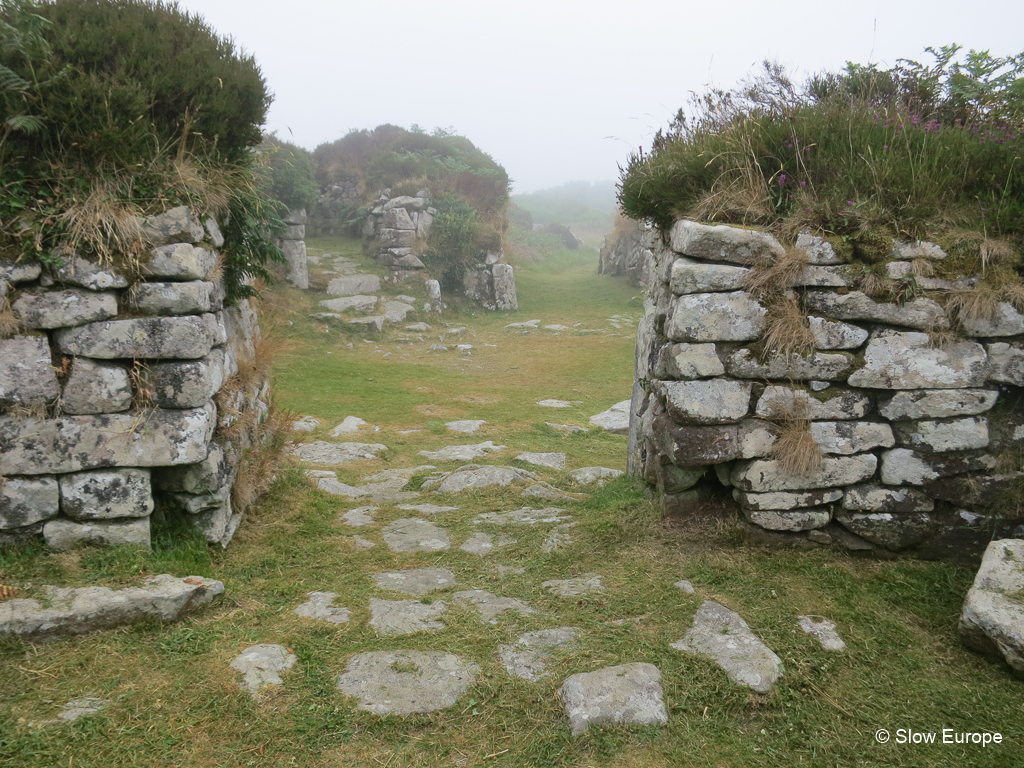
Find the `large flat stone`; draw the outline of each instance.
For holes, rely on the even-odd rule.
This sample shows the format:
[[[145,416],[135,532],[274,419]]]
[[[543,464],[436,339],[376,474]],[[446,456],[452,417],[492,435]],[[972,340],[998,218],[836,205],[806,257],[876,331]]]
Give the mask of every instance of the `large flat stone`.
[[[843,491],[838,489],[821,489],[799,492],[789,492],[747,493],[734,488],[733,497],[743,508],[758,511],[787,510],[818,507],[838,501],[843,498]]]
[[[1024,678],[1024,602],[1020,599],[1024,591],[1024,539],[1005,539],[991,542],[986,549],[981,565],[964,603],[958,629],[961,640],[970,648],[986,655],[1004,659],[1018,677]]]
[[[16,336],[0,340],[0,405],[34,405],[52,402],[60,393],[59,383],[51,359],[51,352],[46,336]]]
[[[295,614],[303,617],[323,620],[333,624],[348,623],[351,614],[347,608],[331,605],[337,596],[337,593],[314,591],[307,593],[309,600],[294,609]]]
[[[750,349],[744,348],[736,351],[726,358],[725,365],[728,375],[739,378],[754,379],[771,379],[833,381],[845,380],[853,366],[853,357],[847,352],[814,352],[808,355],[794,354],[783,355],[770,353],[765,360],[760,360]]]
[[[566,455],[562,453],[549,452],[545,453],[529,452],[525,452],[516,456],[515,459],[536,466],[541,466],[558,470],[564,470],[566,462]]]
[[[895,425],[896,438],[900,446],[924,453],[933,453],[986,448],[989,444],[989,433],[987,420],[983,417],[966,417],[968,418],[941,420],[927,420],[900,422]]]
[[[316,442],[291,446],[287,451],[306,463],[331,466],[358,460],[375,458],[378,453],[388,450],[387,446],[380,444],[368,444],[352,442],[331,443],[326,441],[314,441]]]
[[[840,350],[853,349],[862,345],[867,340],[869,333],[866,329],[850,324],[812,316],[807,318],[815,341],[815,345],[818,349],[831,350]]]
[[[0,486],[0,530],[6,530],[26,527],[54,517],[59,513],[60,492],[57,480],[53,477],[8,477]]]
[[[263,687],[271,685],[278,686],[284,683],[279,674],[289,669],[298,661],[296,656],[283,646],[275,644],[258,644],[248,648],[230,662],[230,666],[244,675],[239,687],[255,695]]]
[[[509,674],[534,682],[544,678],[549,674],[547,667],[553,657],[553,651],[568,649],[572,645],[580,630],[575,627],[561,627],[524,633],[516,640],[514,645],[499,645],[499,659]]]
[[[699,293],[736,291],[744,289],[750,270],[746,268],[728,265],[710,264],[698,262],[683,257],[675,260],[671,266],[670,289],[676,295]]]
[[[887,423],[847,421],[820,421],[810,423],[811,436],[825,454],[840,455],[848,455],[860,453],[878,447],[891,448],[896,444],[892,428]]]
[[[497,525],[534,525],[540,523],[562,523],[572,518],[564,513],[564,509],[552,507],[537,509],[530,507],[523,507],[517,510],[488,512],[482,513],[476,518],[475,523],[487,523]]]
[[[491,441],[487,441],[477,444],[453,445],[434,451],[419,451],[417,454],[433,460],[446,461],[469,461],[492,452],[504,450],[506,446],[496,445]]]
[[[383,589],[402,592],[414,596],[421,596],[437,590],[444,589],[457,583],[454,574],[446,569],[430,567],[407,570],[379,573],[374,576],[374,581],[377,586]]]
[[[923,485],[929,481],[977,470],[992,470],[997,462],[993,456],[973,452],[940,454],[922,454],[906,448],[896,448],[883,452],[880,477],[883,484],[892,486],[905,485]]]
[[[804,389],[779,385],[772,385],[765,388],[756,406],[755,412],[757,416],[764,418],[776,418],[780,416],[786,416],[812,420],[847,420],[863,418],[870,411],[872,402],[870,396],[863,393],[842,389],[817,393]]]
[[[575,674],[566,679],[559,691],[559,696],[564,704],[573,735],[577,736],[586,732],[591,726],[612,725],[651,725],[669,722],[660,683],[661,675],[657,667],[647,663],[630,663],[602,669],[592,672]]]
[[[420,518],[402,518],[392,522],[383,529],[383,536],[387,544],[393,551],[402,552],[432,552],[450,549],[450,539],[446,530]]]
[[[615,434],[627,434],[629,429],[631,400],[624,400],[613,405],[605,411],[590,417],[589,422],[592,426],[601,428],[608,432]]]
[[[767,310],[745,292],[738,291],[730,293],[701,293],[676,297],[673,301],[665,325],[665,335],[673,341],[692,342],[751,341],[760,338],[764,330]]]
[[[145,517],[152,513],[154,506],[149,470],[140,468],[126,468],[110,470],[96,470],[60,475],[61,512],[75,520],[82,521]]]
[[[891,331],[880,331],[869,341],[864,355],[865,366],[850,375],[848,381],[851,386],[884,389],[957,389],[982,386],[986,378],[987,368],[987,355],[984,348],[975,342],[961,341],[943,348],[931,348],[929,336],[923,333]]]
[[[571,482],[576,485],[588,485],[597,483],[599,487],[604,485],[606,481],[616,478],[624,474],[621,470],[613,469],[602,467],[586,467],[568,472],[568,477]]]
[[[496,624],[498,616],[507,611],[514,611],[522,615],[535,614],[537,611],[518,599],[499,596],[485,590],[478,589],[458,592],[451,596],[454,602],[470,606],[478,612],[481,621],[491,624]]]
[[[602,582],[602,577],[598,575],[582,575],[582,576],[565,579],[543,581],[541,586],[555,596],[563,598],[573,598],[591,594],[596,594],[605,591]]]
[[[1019,312],[1009,302],[998,302],[994,316],[987,318],[961,318],[961,324],[966,334],[975,337],[1001,337],[1016,336],[1024,334],[1024,316]]]
[[[820,468],[803,475],[793,474],[785,471],[777,460],[756,459],[751,461],[739,461],[733,467],[730,478],[734,486],[742,491],[755,492],[794,491],[819,488],[830,488],[851,485],[864,481],[873,475],[877,465],[877,457],[871,453],[847,457],[825,457]]]
[[[159,315],[177,315],[200,314],[211,311],[213,294],[215,287],[214,283],[202,281],[190,281],[188,282],[158,282],[137,284],[131,293],[131,301],[135,309],[142,314]]]
[[[669,233],[670,249],[679,254],[708,261],[716,261],[751,266],[764,259],[773,260],[784,255],[785,250],[773,236],[764,232],[727,226],[710,226],[686,220],[680,220],[673,225]]]
[[[106,413],[115,413],[129,409],[132,403],[132,389],[128,370],[120,365],[92,360],[85,358],[76,358],[73,362],[70,376],[65,384],[61,400],[61,408],[64,413],[72,415],[92,415]]]
[[[696,379],[723,375],[726,369],[717,354],[715,343],[701,344],[675,343],[662,346],[655,369],[655,378],[664,379]]]
[[[399,715],[426,714],[453,706],[462,694],[474,684],[480,667],[453,654],[408,650],[371,652],[354,655],[347,664],[345,672],[338,679],[337,686],[342,693],[357,699],[357,709],[379,715]]]
[[[705,601],[694,617],[693,624],[682,640],[670,644],[675,649],[708,657],[718,664],[734,682],[748,687],[760,693],[767,693],[783,674],[782,661],[773,651],[763,644],[738,614],[713,601]]]
[[[96,291],[124,288],[128,286],[128,280],[109,267],[105,267],[77,256],[73,256],[64,260],[63,264],[54,270],[54,278],[60,283],[74,285]]]
[[[665,401],[666,410],[681,424],[703,425],[736,423],[746,417],[750,409],[752,383],[723,379],[710,380],[657,382],[654,389]]]
[[[440,619],[448,605],[442,601],[426,603],[416,599],[390,601],[371,598],[369,602],[371,617],[369,625],[382,635],[393,636],[436,631],[443,629],[445,625]]]
[[[827,525],[831,520],[831,512],[826,508],[809,508],[794,510],[756,510],[743,508],[743,513],[747,521],[767,530],[774,531],[796,532],[821,528]]]
[[[879,485],[866,484],[847,488],[843,496],[843,508],[850,511],[887,512],[931,512],[934,507],[934,501],[930,496],[910,488],[892,488]]]
[[[88,324],[75,328],[61,328],[54,333],[54,339],[59,349],[65,354],[104,359],[128,358],[145,359],[157,358],[194,359],[205,357],[220,339],[221,330],[215,316],[209,313],[202,315],[112,320]]]
[[[115,294],[76,289],[70,289],[61,291],[51,291],[34,295],[25,293],[21,295],[12,307],[17,314],[23,327],[35,329],[51,329],[75,326],[116,317],[118,313],[118,303]]]
[[[366,273],[336,278],[330,281],[326,291],[328,295],[337,296],[351,296],[377,293],[380,289],[380,277]]]
[[[222,582],[197,576],[177,578],[166,573],[146,580],[146,586],[114,590],[104,587],[62,588],[46,586],[46,607],[35,600],[21,599],[0,602],[0,635],[15,635],[31,642],[115,627],[143,620],[176,621],[185,614],[209,603],[224,591]]]
[[[150,517],[142,518],[80,522],[64,519],[53,519],[43,525],[43,535],[48,547],[60,551],[72,549],[84,545],[95,545],[106,546],[129,545],[147,549],[151,548],[150,527]]]
[[[357,295],[359,294],[333,299],[320,301],[319,305],[326,308],[332,312],[341,312],[351,310],[369,312],[374,310],[377,304],[378,300],[376,296],[368,295]]]
[[[900,305],[892,303],[877,302],[862,292],[856,291],[845,294],[839,294],[829,291],[810,290],[804,295],[808,309],[821,313],[832,319],[843,320],[868,321],[908,327],[923,330],[935,330],[949,328],[949,322],[941,305],[929,298],[918,298]]]
[[[694,426],[680,426],[665,412],[661,412],[650,422],[651,441],[665,457],[674,464],[681,467],[702,466],[730,461],[741,457],[743,449],[740,433],[740,425]]]
[[[196,463],[204,459],[216,421],[216,410],[212,403],[203,408],[188,410],[154,410],[139,414],[126,413],[91,416],[66,416],[55,419],[15,419],[0,416],[0,475],[31,475],[74,472],[86,469],[113,467],[149,467]]]
[[[891,550],[897,551],[920,543],[926,538],[934,526],[931,516],[926,512],[904,513],[876,512],[854,512],[845,510],[837,513],[835,517],[836,521],[853,533],[872,543]]]
[[[149,260],[140,265],[140,271],[144,276],[164,280],[178,280],[182,281],[205,280],[217,263],[217,252],[183,242],[174,242],[152,249]]]
[[[955,389],[951,390],[915,390],[898,392],[888,399],[879,402],[879,412],[882,417],[891,421],[969,416],[986,412],[994,406],[999,396],[999,391],[980,389]]]
[[[455,493],[470,489],[477,489],[495,486],[505,487],[516,483],[528,481],[533,479],[528,473],[514,468],[487,466],[463,470],[458,470],[443,478],[434,488],[439,493]]]

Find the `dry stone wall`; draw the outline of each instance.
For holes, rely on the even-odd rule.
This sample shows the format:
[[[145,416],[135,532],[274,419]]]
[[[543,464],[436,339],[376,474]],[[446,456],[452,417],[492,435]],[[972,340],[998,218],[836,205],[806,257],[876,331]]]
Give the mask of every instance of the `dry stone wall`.
[[[303,208],[290,210],[284,218],[286,228],[283,237],[278,239],[278,244],[288,262],[287,280],[292,286],[306,291],[309,287],[307,256],[305,240],[306,233],[307,211]]]
[[[18,320],[18,331],[0,339],[0,544],[42,535],[49,546],[61,550],[83,542],[150,545],[150,518],[155,509],[184,509],[209,542],[227,546],[241,518],[232,508],[231,491],[243,452],[251,446],[255,427],[268,414],[269,384],[253,374],[238,376],[240,364],[246,372],[254,369],[259,330],[256,314],[247,300],[226,308],[216,249],[224,242],[215,220],[198,221],[186,206],[144,220],[143,231],[152,248],[136,269],[103,266],[75,257],[56,270],[33,264],[0,262],[0,288]]]
[[[654,239],[644,267],[646,312],[638,332],[629,445],[629,471],[657,487],[666,512],[701,513],[703,499],[727,489],[743,514],[748,532],[758,540],[797,546],[832,545],[881,553],[911,550],[924,557],[970,558],[981,554],[990,539],[1024,534],[1021,442],[1024,438],[1024,317],[1009,303],[1000,303],[993,318],[959,322],[953,335],[944,300],[949,290],[971,290],[976,281],[969,276],[950,281],[922,277],[924,294],[898,302],[879,300],[857,290],[858,270],[842,261],[828,241],[803,233],[792,247],[805,261],[788,292],[805,310],[815,349],[785,356],[766,351],[765,334],[773,322],[770,307],[749,290],[754,271],[781,258],[786,250],[770,233],[681,221]],[[914,259],[938,261],[947,256],[935,243],[895,243],[886,265],[889,276],[906,276]],[[795,430],[807,431],[822,456],[814,468],[793,469],[781,439]]]
[[[644,222],[631,222],[625,226],[619,225],[610,235],[606,236],[599,253],[598,274],[613,276],[625,276],[631,285],[640,285],[644,280],[643,269],[649,262],[654,240],[659,234],[651,225]]]

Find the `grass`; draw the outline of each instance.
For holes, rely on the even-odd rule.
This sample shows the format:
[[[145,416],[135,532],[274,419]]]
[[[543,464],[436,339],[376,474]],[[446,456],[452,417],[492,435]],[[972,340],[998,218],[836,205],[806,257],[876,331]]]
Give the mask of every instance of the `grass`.
[[[579,500],[558,501],[577,522],[570,547],[540,554],[547,526],[497,527],[472,524],[480,512],[518,508],[527,502],[505,488],[422,499],[461,508],[434,516],[458,544],[477,529],[518,539],[484,559],[455,549],[433,555],[389,552],[376,527],[348,528],[337,516],[356,505],[314,490],[298,470],[285,466],[265,499],[249,514],[228,551],[208,547],[179,520],[158,525],[153,553],[124,549],[47,553],[34,545],[0,551],[0,582],[35,598],[43,584],[124,586],[153,573],[195,574],[224,580],[224,599],[174,625],[144,624],[41,645],[0,642],[0,764],[22,767],[79,766],[605,766],[948,765],[1007,766],[1024,737],[1020,688],[1004,667],[964,650],[955,635],[960,603],[974,576],[966,566],[905,560],[874,562],[825,551],[783,553],[744,548],[728,522],[665,520],[639,483],[623,477]],[[288,342],[275,369],[277,399],[293,411],[326,421],[317,438],[348,414],[382,427],[350,438],[390,446],[384,457],[343,468],[338,479],[352,482],[380,470],[422,464],[418,450],[491,439],[509,448],[483,462],[506,464],[520,451],[564,451],[571,467],[594,465],[624,468],[626,438],[597,431],[570,436],[543,426],[545,421],[587,425],[587,417],[626,397],[632,380],[633,328],[614,329],[607,318],[640,317],[631,289],[618,280],[598,277],[593,252],[522,265],[516,272],[522,310],[503,316],[464,306],[429,322],[432,337],[461,324],[473,355],[427,351],[430,342],[403,344],[400,328],[365,341],[307,319],[321,296],[280,287],[266,298],[267,310],[283,320]],[[352,653],[385,649],[444,650],[470,658],[482,667],[476,684],[451,708],[426,716],[380,718],[358,710],[334,686]],[[369,597],[399,597],[372,587],[372,573],[429,565],[441,565],[456,574],[458,590],[478,588],[521,599],[540,612],[525,616],[504,613],[495,625],[482,624],[471,609],[449,608],[440,632],[381,640],[367,625]],[[670,723],[658,728],[610,728],[572,739],[556,692],[567,675],[632,661],[649,661],[660,668]],[[713,663],[672,650],[705,597],[738,610],[785,664],[786,675],[773,693],[758,697],[732,684]],[[580,627],[580,644],[556,657],[550,678],[533,684],[506,675],[496,649],[527,631],[558,626]],[[280,685],[254,699],[240,691],[230,660],[255,643],[281,643],[299,657]],[[1001,731],[1004,745],[986,747],[878,745],[872,735],[880,727]],[[336,592],[353,619],[335,627],[295,616],[292,611],[313,590]],[[849,650],[845,654],[827,654],[795,625],[796,614],[823,615],[836,622]],[[558,599],[539,587],[541,581],[600,573],[606,592],[573,600]],[[37,727],[71,698],[109,698],[110,707],[77,723]],[[546,322],[605,328],[602,334],[504,329],[505,324],[536,317]],[[466,436],[436,429],[455,417],[488,420],[480,433]],[[567,410],[542,409],[533,402],[547,396],[582,401]],[[410,513],[381,504],[374,516],[381,525]],[[681,577],[692,581],[699,595],[686,596],[671,585]],[[523,567],[522,575],[501,577],[495,563]],[[354,533],[378,542],[372,550],[355,549]],[[568,489],[565,473],[543,471],[548,481]],[[331,241],[330,250],[355,249],[353,241]],[[394,286],[387,293],[417,293],[413,287]]]

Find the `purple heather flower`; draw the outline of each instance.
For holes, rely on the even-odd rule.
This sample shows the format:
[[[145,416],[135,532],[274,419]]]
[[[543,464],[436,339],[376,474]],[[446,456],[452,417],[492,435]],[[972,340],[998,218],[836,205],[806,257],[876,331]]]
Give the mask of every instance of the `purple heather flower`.
[[[853,206],[854,204],[853,202],[848,200],[847,202],[846,200],[846,205],[849,206]]]
[[[807,182],[805,181],[800,181],[799,184],[800,187],[805,187]]]
[[[784,186],[785,184],[786,179],[786,175],[783,173],[784,174],[780,174],[778,183],[779,183],[780,188]]]

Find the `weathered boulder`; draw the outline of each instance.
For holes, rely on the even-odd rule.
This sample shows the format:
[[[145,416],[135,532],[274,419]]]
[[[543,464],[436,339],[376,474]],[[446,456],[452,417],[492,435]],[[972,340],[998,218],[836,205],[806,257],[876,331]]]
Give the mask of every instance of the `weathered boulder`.
[[[146,517],[152,513],[154,507],[149,469],[127,468],[112,470],[97,470],[59,475],[61,512],[74,520],[83,521]]]
[[[287,273],[286,278],[289,283],[300,290],[305,290],[309,288],[308,265],[306,243],[300,239],[287,239],[282,241],[282,251],[287,263]]]
[[[906,448],[897,448],[883,452],[880,477],[884,485],[923,485],[928,481],[972,471],[994,469],[996,462],[995,458],[986,454],[974,452],[938,454],[922,454]]]
[[[750,341],[759,339],[764,330],[767,313],[765,308],[743,291],[728,293],[701,293],[679,296],[673,299],[665,325],[665,336],[674,341],[701,342],[730,341]]]
[[[17,419],[0,416],[0,475],[32,475],[75,472],[86,469],[113,467],[147,467],[196,463],[206,456],[209,441],[216,423],[216,409],[212,403],[202,408],[189,410],[154,410],[139,414],[126,413],[89,416],[66,416],[54,419]]]
[[[993,381],[1011,384],[1018,386],[1024,386],[1024,349],[1017,345],[1004,342],[997,342],[986,345],[989,357],[988,376]]]
[[[183,242],[177,242],[152,249],[150,259],[139,266],[143,276],[165,280],[180,280],[184,281],[205,280],[214,268],[218,259],[217,252]]]
[[[61,408],[64,413],[72,415],[88,415],[119,412],[129,409],[132,403],[132,390],[129,373],[122,365],[96,361],[81,357],[74,359],[70,376],[65,384],[61,400]]]
[[[63,551],[87,544],[107,546],[131,545],[146,549],[150,549],[150,517],[132,519],[79,522],[63,519],[54,519],[44,524],[43,533],[47,546],[54,550]]]
[[[895,425],[896,439],[900,446],[924,453],[932,453],[987,448],[989,444],[989,433],[987,420],[983,417],[966,417],[968,418],[941,420],[927,420],[900,422]]]
[[[924,512],[907,513],[839,511],[835,517],[836,521],[853,533],[870,542],[891,550],[899,550],[921,543],[933,529],[933,521],[930,515]]]
[[[877,458],[872,453],[846,457],[825,457],[820,468],[801,475],[785,471],[778,460],[765,460],[737,461],[731,471],[730,478],[734,486],[742,491],[763,492],[786,491],[847,486],[862,482],[873,475],[877,465]]]
[[[713,601],[705,601],[694,617],[693,625],[681,641],[670,644],[674,649],[709,657],[718,664],[735,683],[747,686],[760,693],[767,693],[783,674],[783,666],[780,658],[759,640],[746,623],[738,614]]]
[[[326,291],[328,295],[337,296],[350,296],[360,294],[371,294],[380,291],[380,277],[370,274],[358,274],[336,278],[330,281]]]
[[[213,349],[209,355],[201,359],[178,362],[160,362],[151,364],[145,375],[152,397],[153,404],[160,408],[179,409],[197,408],[208,402],[221,387],[226,377],[224,354],[223,349]]]
[[[843,508],[850,511],[887,512],[903,513],[910,512],[931,512],[935,503],[931,497],[917,490],[906,488],[892,488],[879,485],[866,484],[848,488],[843,495]]]
[[[593,672],[576,674],[567,678],[558,692],[565,707],[573,736],[577,736],[586,732],[590,726],[611,725],[651,725],[669,722],[660,683],[661,675],[657,667],[647,663],[631,663],[601,669]]]
[[[786,355],[770,353],[763,362],[748,348],[741,348],[727,357],[725,364],[728,375],[741,378],[832,381],[840,381],[845,380],[853,366],[853,356],[845,352],[815,352],[805,355],[794,353]]]
[[[667,410],[679,423],[705,425],[735,423],[746,417],[750,409],[752,383],[723,379],[692,381],[658,381],[654,390],[664,399]]]
[[[0,405],[33,405],[47,403],[56,399],[60,392],[59,384],[51,360],[50,349],[46,335],[26,336],[17,335],[0,341]]]
[[[627,434],[629,430],[631,400],[624,400],[613,405],[603,412],[590,417],[589,422],[592,426],[599,427],[612,434]]]
[[[875,301],[862,292],[854,291],[847,294],[839,294],[829,291],[808,290],[804,298],[810,310],[819,312],[834,320],[858,320],[876,322],[902,326],[923,330],[945,329],[949,327],[949,322],[941,305],[929,298],[918,298],[900,305]]]
[[[825,454],[849,455],[863,452],[878,447],[891,448],[896,444],[892,429],[888,424],[872,422],[838,421],[811,422],[810,429],[812,437]]]
[[[883,389],[956,389],[981,386],[985,381],[987,369],[987,356],[984,348],[976,342],[962,341],[943,348],[931,348],[928,334],[882,330],[869,341],[864,355],[865,366],[850,375],[848,381],[851,386]]]
[[[514,311],[518,309],[518,304],[513,266],[505,263],[496,263],[491,268],[494,292],[495,308],[500,311]]]
[[[209,603],[225,591],[222,582],[197,576],[177,578],[167,573],[148,579],[145,586],[113,590],[103,587],[62,588],[47,586],[47,607],[42,607],[38,601],[23,599],[0,602],[0,635],[15,635],[31,642],[115,627],[143,620],[176,621],[185,614]]]
[[[188,206],[179,206],[168,210],[161,214],[149,216],[139,222],[142,234],[148,242],[155,246],[159,246],[176,243],[197,243],[203,240],[205,232],[201,223]]]
[[[144,359],[151,358],[195,359],[205,357],[224,334],[214,314],[209,314],[172,317],[142,318],[104,321],[73,328],[58,329],[53,336],[59,349],[66,354],[105,359],[128,358]]]
[[[825,526],[831,521],[831,512],[826,508],[808,508],[793,510],[755,510],[743,507],[743,514],[748,521],[764,529],[778,531],[796,532],[820,528]]]
[[[868,339],[869,331],[851,324],[810,316],[808,322],[815,341],[815,345],[818,349],[829,350],[837,350],[853,349],[862,345]]]
[[[814,265],[839,265],[843,260],[837,255],[832,245],[823,237],[816,236],[805,231],[799,233],[795,245],[795,249],[802,252],[806,255],[808,263]]]
[[[713,343],[702,344],[672,343],[663,346],[659,352],[654,374],[657,379],[694,379],[719,376],[725,374],[725,368],[717,354],[716,347]]]
[[[961,319],[961,324],[968,335],[976,337],[1004,337],[1024,334],[1024,316],[1019,312],[1008,302],[999,302],[994,315],[989,318],[971,318],[965,317]]]
[[[9,477],[0,486],[0,530],[8,530],[30,526],[55,516],[59,513],[60,494],[57,480],[51,476],[39,477]]]
[[[15,301],[12,307],[24,327],[35,329],[50,329],[75,326],[118,316],[117,297],[112,293],[100,293],[78,289],[68,289],[61,291],[52,291],[35,295],[24,293]]]
[[[157,282],[137,284],[131,293],[131,302],[140,313],[152,315],[177,315],[200,314],[208,312],[213,308],[211,298],[215,287],[213,282],[190,281],[188,282]]]
[[[746,268],[726,265],[708,264],[680,257],[671,264],[670,289],[676,295],[714,292],[737,291],[745,288],[750,270]]]
[[[784,249],[776,239],[768,233],[726,226],[709,226],[686,220],[675,222],[669,233],[670,245],[671,250],[682,255],[709,261],[719,261],[748,266],[753,265],[763,259],[773,260],[785,254]]]
[[[843,389],[830,393],[816,393],[810,390],[778,385],[772,385],[765,388],[757,404],[755,411],[756,415],[763,418],[773,418],[785,416],[814,420],[846,420],[862,418],[870,411],[872,401],[870,397],[863,393]]]
[[[999,396],[999,392],[994,390],[974,389],[955,389],[953,390],[919,390],[898,392],[891,397],[879,402],[879,413],[885,419],[895,421],[918,419],[928,419],[974,415],[986,412],[994,406]]]
[[[968,647],[986,655],[1005,659],[1017,677],[1024,678],[1024,602],[1020,599],[1024,592],[1024,539],[1005,539],[991,542],[986,549],[981,565],[964,603],[958,629],[961,640]]]

